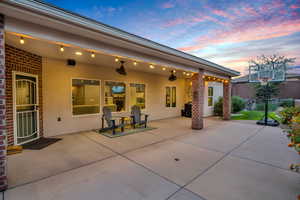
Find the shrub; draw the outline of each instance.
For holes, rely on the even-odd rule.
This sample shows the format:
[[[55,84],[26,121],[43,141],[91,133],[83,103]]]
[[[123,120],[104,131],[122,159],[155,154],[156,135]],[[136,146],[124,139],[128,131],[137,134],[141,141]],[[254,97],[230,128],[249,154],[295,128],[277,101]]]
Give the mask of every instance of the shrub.
[[[280,113],[281,119],[281,123],[286,124],[291,124],[292,118],[295,116],[300,114],[300,107],[285,107]]]
[[[245,107],[245,100],[242,98],[238,96],[233,96],[232,99],[232,112],[235,113],[242,111]]]
[[[294,105],[294,99],[284,99],[286,100],[282,100],[279,104],[279,106],[284,107],[293,107]]]
[[[215,101],[214,108],[214,115],[218,116],[222,116],[223,114],[223,98],[221,97],[220,96],[216,102]]]
[[[265,103],[259,103],[257,104],[256,105],[256,110],[260,111],[264,111],[265,107]],[[268,110],[271,111],[275,111],[278,107],[278,105],[276,104],[270,104],[269,102],[268,106]]]

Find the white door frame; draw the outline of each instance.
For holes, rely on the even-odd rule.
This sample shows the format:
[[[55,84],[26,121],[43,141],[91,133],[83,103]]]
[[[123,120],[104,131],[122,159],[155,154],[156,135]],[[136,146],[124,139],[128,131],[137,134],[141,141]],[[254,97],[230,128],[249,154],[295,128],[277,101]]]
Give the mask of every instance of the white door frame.
[[[39,116],[40,112],[39,108],[37,111],[37,137],[33,139],[29,140],[25,142],[19,143],[17,141],[17,120],[16,101],[16,75],[21,75],[30,77],[34,77],[36,80],[36,103],[39,107],[39,94],[38,75],[33,74],[29,73],[20,72],[16,71],[12,71],[12,79],[13,95],[12,93],[13,99],[13,123],[14,141],[14,145],[18,145],[26,143],[37,139],[40,138],[40,131],[39,126],[40,120]]]

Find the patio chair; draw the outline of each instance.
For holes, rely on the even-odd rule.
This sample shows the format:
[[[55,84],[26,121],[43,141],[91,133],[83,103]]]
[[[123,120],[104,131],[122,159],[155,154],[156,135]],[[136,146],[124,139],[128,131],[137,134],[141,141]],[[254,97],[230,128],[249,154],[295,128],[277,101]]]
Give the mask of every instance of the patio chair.
[[[138,126],[144,125],[144,128],[147,128],[147,124],[148,116],[147,114],[142,114],[141,112],[141,108],[139,106],[135,105],[131,107],[131,112],[132,124],[133,128],[136,128],[136,125],[140,125]],[[142,120],[142,115],[144,115],[144,120]]]
[[[116,122],[116,121],[117,120],[112,118],[112,113],[110,108],[108,107],[103,107],[102,124],[102,129],[99,131],[103,131],[112,130],[113,136],[116,132],[116,129],[121,128],[122,133],[124,130],[125,125],[124,122],[124,118],[119,118],[121,119],[118,125]],[[104,127],[104,121],[106,121],[107,127]]]

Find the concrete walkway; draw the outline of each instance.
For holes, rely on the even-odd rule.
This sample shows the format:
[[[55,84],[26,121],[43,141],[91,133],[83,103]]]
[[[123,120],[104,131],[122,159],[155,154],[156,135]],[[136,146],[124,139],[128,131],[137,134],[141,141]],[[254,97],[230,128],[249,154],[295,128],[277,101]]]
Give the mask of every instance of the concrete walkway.
[[[279,128],[257,126],[251,123],[223,121],[213,118],[205,119],[205,130],[195,131],[190,129],[190,119],[184,118],[177,118],[152,122],[151,126],[159,128],[151,131],[111,139],[93,132],[87,132],[62,136],[62,140],[40,151],[31,151],[27,150],[20,154],[8,157],[8,167],[9,189],[1,196],[6,200],[82,200],[100,200],[147,200],[240,200],[294,200],[300,193],[300,174],[290,171],[287,166],[292,163],[300,163],[300,156],[287,146],[288,141]]]

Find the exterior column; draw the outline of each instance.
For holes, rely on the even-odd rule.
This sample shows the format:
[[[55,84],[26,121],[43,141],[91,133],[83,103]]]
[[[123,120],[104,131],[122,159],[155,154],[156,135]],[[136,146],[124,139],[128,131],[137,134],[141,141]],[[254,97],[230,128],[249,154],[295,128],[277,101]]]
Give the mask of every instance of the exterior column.
[[[226,120],[230,120],[231,116],[231,81],[229,80],[228,82],[224,82],[223,85],[223,119]]]
[[[6,129],[5,110],[5,97],[6,99],[5,90],[5,55],[4,28],[4,17],[5,16],[0,13],[0,191],[3,191],[7,189],[6,164]]]
[[[193,94],[192,101],[192,129],[194,129],[198,130],[203,128],[203,119],[204,99],[204,87],[203,70],[199,70],[199,73],[198,73],[193,74],[192,78],[192,96]]]

